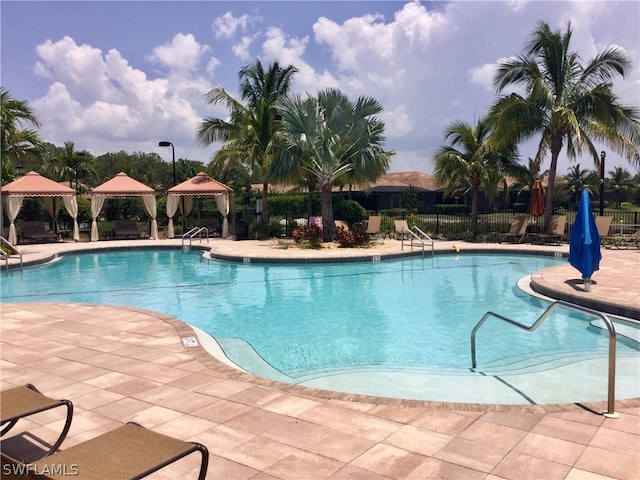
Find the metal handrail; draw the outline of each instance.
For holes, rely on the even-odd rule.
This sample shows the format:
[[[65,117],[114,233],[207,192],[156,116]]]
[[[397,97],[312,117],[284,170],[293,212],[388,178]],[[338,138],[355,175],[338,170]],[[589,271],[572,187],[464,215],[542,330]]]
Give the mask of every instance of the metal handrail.
[[[208,227],[195,227],[182,235],[182,246],[184,249],[184,243],[186,238],[189,238],[189,249],[192,245],[192,240],[195,236],[200,235],[200,243],[202,240],[202,231],[206,234],[207,243],[209,243]]]
[[[19,255],[20,259],[20,269],[24,268],[23,267],[23,255],[21,251],[7,240],[7,239],[0,235],[0,245],[5,245],[9,247],[12,251]],[[9,268],[9,259],[10,255],[6,254],[1,248],[0,251],[5,258],[6,265],[7,271]]]
[[[488,318],[492,316],[518,327],[527,331],[532,332],[560,306],[585,312],[598,317],[603,320],[607,327],[609,335],[608,376],[608,391],[607,412],[602,415],[611,418],[618,418],[619,416],[615,411],[615,378],[616,356],[616,334],[614,326],[611,320],[604,313],[564,301],[556,301],[546,309],[543,313],[531,326],[527,326],[521,323],[491,311],[485,313],[481,320],[476,324],[471,333],[471,346],[472,368],[476,369],[476,333]]]
[[[434,255],[434,242],[432,238],[428,235],[417,227],[416,225],[411,228],[405,228],[402,233],[409,233],[413,238],[410,243],[412,250],[414,245],[414,240],[417,240],[422,248],[423,255],[424,257],[425,245],[425,241],[429,241],[431,246],[431,254]],[[404,238],[401,239],[401,249],[405,248],[404,247]],[[412,230],[416,230],[422,236],[420,236]]]

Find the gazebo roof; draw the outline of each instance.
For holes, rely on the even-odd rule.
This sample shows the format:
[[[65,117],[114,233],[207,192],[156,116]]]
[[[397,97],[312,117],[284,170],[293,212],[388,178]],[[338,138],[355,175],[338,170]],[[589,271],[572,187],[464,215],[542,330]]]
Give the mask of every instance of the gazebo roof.
[[[169,189],[167,193],[175,195],[198,196],[214,195],[229,194],[233,194],[233,189],[212,178],[202,171],[193,177]]]
[[[92,189],[91,195],[114,196],[132,196],[155,195],[155,190],[130,177],[125,172],[120,172],[115,177]]]
[[[26,175],[11,182],[2,187],[1,191],[3,195],[19,195],[31,197],[73,196],[77,193],[72,189],[56,182],[41,175],[34,171],[30,171]]]

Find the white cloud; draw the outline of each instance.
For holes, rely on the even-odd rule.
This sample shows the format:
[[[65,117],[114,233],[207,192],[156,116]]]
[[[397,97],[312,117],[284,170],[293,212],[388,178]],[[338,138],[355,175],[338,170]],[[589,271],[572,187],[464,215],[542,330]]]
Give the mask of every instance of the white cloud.
[[[196,70],[204,54],[210,50],[210,46],[199,44],[192,34],[187,34],[179,33],[173,38],[171,43],[160,46],[154,48],[152,54],[148,56],[148,60],[154,63],[160,63],[168,67],[174,72],[180,74],[185,75]]]
[[[238,31],[244,33],[251,22],[249,15],[243,15],[236,17],[230,12],[226,12],[223,16],[216,18],[212,24],[212,28],[217,39],[230,39],[235,37]]]
[[[48,41],[36,48],[40,56],[37,69],[47,73],[52,83],[46,95],[32,103],[43,125],[42,136],[57,144],[73,138],[80,148],[88,148],[95,154],[120,150],[139,151],[142,143],[154,143],[156,139],[171,134],[173,138],[180,138],[192,145],[195,129],[201,118],[195,111],[190,97],[198,98],[200,102],[208,84],[200,78],[188,76],[198,58],[206,49],[193,44],[189,36],[181,36],[172,45],[176,48],[154,49],[155,58],[175,68],[181,75],[165,78],[149,79],[144,72],[131,66],[118,50],[112,49],[105,55],[98,49],[84,45],[78,46],[69,36],[56,43]],[[175,63],[176,52],[191,52],[188,58]]]

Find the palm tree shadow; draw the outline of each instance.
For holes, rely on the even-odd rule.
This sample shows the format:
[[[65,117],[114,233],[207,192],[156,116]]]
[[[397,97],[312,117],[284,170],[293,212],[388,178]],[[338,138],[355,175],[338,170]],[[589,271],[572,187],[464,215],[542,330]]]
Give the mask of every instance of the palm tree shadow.
[[[584,279],[572,279],[564,281],[566,282],[564,283],[570,286],[575,290],[578,291],[586,292],[585,284]],[[597,285],[596,281],[592,279],[591,281],[591,285]]]

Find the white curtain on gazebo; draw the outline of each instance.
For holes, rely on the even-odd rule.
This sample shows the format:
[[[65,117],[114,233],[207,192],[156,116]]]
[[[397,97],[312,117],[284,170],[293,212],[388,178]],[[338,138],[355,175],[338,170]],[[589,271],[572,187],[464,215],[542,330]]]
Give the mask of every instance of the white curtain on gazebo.
[[[216,195],[215,199],[217,207],[223,216],[222,238],[228,238],[229,230],[228,221],[229,207],[230,209],[229,195]]]
[[[103,196],[93,195],[91,199],[91,211],[92,217],[91,236],[90,241],[99,241],[99,232],[97,223],[97,219],[104,204],[106,197]]]
[[[157,211],[157,207],[155,195],[151,196],[142,196],[141,198],[143,206],[146,212],[152,220],[151,226],[150,237],[152,239],[158,239]]]
[[[78,208],[77,197],[73,196],[74,197],[64,196],[63,199],[64,204],[67,211],[73,220],[73,237],[72,237],[74,241],[79,241],[79,228],[77,220],[78,212]]]
[[[168,219],[168,225],[167,238],[174,238],[175,234],[174,226],[173,222],[173,218],[177,212],[180,201],[180,195],[168,194],[167,197],[167,202],[166,206]]]
[[[10,222],[9,235],[8,241],[13,245],[17,245],[17,234],[15,225],[15,221],[21,208],[23,202],[24,196],[16,195],[12,195],[5,198],[6,205],[7,209],[7,215]]]

